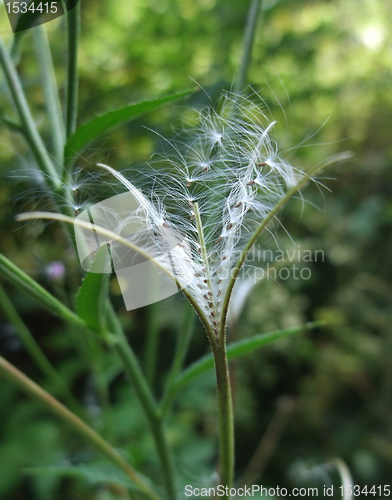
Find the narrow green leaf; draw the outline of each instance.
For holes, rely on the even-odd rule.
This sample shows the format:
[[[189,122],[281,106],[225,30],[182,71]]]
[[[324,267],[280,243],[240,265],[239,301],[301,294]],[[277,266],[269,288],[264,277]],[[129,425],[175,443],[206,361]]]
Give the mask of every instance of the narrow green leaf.
[[[243,356],[259,348],[267,345],[276,340],[319,327],[326,325],[322,320],[317,322],[309,323],[304,325],[257,335],[243,340],[231,343],[227,347],[227,355],[229,360]],[[197,377],[213,368],[214,364],[214,359],[212,354],[207,354],[191,365],[179,376],[173,386],[172,393],[176,392],[182,387]]]
[[[84,320],[88,327],[97,332],[101,333],[105,331],[106,315],[106,304],[108,293],[109,274],[98,271],[104,268],[108,258],[108,249],[106,244],[103,244],[97,252],[93,263],[91,267],[91,272],[88,272],[82,283],[77,298],[76,309],[79,317]]]
[[[83,327],[86,327],[85,322],[72,311],[64,305],[34,280],[25,273],[3,255],[0,253],[0,275],[21,289],[48,310],[54,314],[66,320]]]
[[[65,146],[65,158],[68,159],[74,156],[92,141],[114,128],[130,120],[134,119],[163,105],[186,97],[192,94],[195,90],[191,90],[153,100],[136,103],[128,105],[116,110],[105,113],[80,126],[69,139]]]

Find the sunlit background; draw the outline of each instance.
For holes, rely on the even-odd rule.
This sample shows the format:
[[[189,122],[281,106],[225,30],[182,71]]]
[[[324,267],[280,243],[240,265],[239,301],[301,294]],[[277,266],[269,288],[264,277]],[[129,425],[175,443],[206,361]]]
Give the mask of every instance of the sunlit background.
[[[306,170],[334,154],[351,149],[354,159],[326,169],[321,180],[325,188],[312,185],[304,191],[305,204],[296,199],[282,214],[284,229],[275,226],[277,242],[267,235],[259,243],[264,248],[324,250],[324,261],[309,263],[311,279],[263,279],[250,293],[230,331],[231,340],[315,320],[326,320],[327,327],[280,341],[233,364],[236,432],[236,477],[243,475],[256,449],[254,478],[261,484],[286,487],[340,483],[331,459],[339,458],[348,466],[355,485],[388,485],[392,468],[392,306],[391,302],[392,260],[392,153],[391,136],[392,98],[392,3],[384,0],[263,0],[247,82],[264,101],[259,103],[278,122],[274,133],[284,155],[296,167]],[[186,101],[164,107],[117,129],[92,145],[77,162],[75,168],[93,172],[95,163],[103,160],[117,169],[138,167],[162,146],[154,131],[169,138],[192,117],[192,109],[206,105],[234,86],[242,49],[248,1],[220,0],[82,0],[79,123],[122,105],[196,87],[204,88]],[[51,474],[19,471],[36,467],[63,467],[88,460],[92,452],[73,434],[7,382],[0,379],[0,496],[2,500],[122,499],[114,488],[100,486],[93,474],[68,477],[54,468]],[[102,366],[110,386],[110,410],[102,414],[88,364],[89,346],[83,345],[85,357],[79,355],[79,334],[40,308],[23,293],[2,280],[8,295],[52,362],[80,398],[96,415],[97,422],[118,446],[128,450],[134,463],[154,472],[153,446],[139,408],[109,352]],[[61,298],[67,293],[63,274],[75,266],[57,225],[19,224],[13,218],[18,212],[47,206],[45,192],[32,184],[34,162],[22,137],[8,130],[0,120],[0,251]],[[214,377],[212,373],[181,391],[170,424],[170,437],[184,482],[212,476],[217,457]],[[34,116],[45,139],[51,140],[31,33],[25,36],[18,66]],[[184,304],[179,295],[156,305],[160,336],[156,389],[159,394],[180,326],[178,312]],[[29,359],[11,324],[0,318],[0,353],[50,391],[50,386]],[[132,343],[143,361],[146,331],[150,328],[148,308],[126,313],[114,274],[111,284],[112,297]],[[65,27],[61,18],[47,25],[60,91],[64,98],[65,63]],[[208,342],[200,325],[196,326],[188,359],[188,363],[208,351]],[[0,112],[14,116],[5,82],[1,74]],[[3,38],[10,40],[4,4],[0,8],[0,28]],[[81,193],[89,178],[80,174]]]

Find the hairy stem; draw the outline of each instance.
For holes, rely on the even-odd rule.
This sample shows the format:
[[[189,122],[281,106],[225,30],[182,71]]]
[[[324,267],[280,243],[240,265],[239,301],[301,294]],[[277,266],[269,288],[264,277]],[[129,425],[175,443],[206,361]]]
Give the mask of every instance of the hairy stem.
[[[236,359],[267,345],[274,341],[312,329],[325,326],[324,321],[318,321],[309,323],[303,325],[261,334],[255,335],[249,338],[234,342],[228,344],[226,350],[228,360]],[[165,397],[172,399],[177,392],[183,387],[191,382],[201,375],[214,368],[214,357],[212,352],[203,356],[193,363],[178,375],[170,388],[170,394]]]
[[[66,115],[66,135],[67,139],[72,135],[76,128],[78,101],[78,50],[80,31],[80,2],[71,10],[68,11],[67,18],[68,40],[68,69],[67,92]]]
[[[233,411],[231,389],[230,383],[228,363],[225,343],[218,346],[214,351],[215,366],[217,383],[218,413],[219,423],[219,432],[220,484],[230,488],[232,484],[234,471],[234,434]],[[223,498],[230,498],[228,495]]]
[[[133,468],[112,446],[74,414],[15,367],[0,356],[0,371],[14,383],[28,394],[42,403],[48,409],[76,431],[83,437],[97,448],[122,470],[126,473],[129,478],[150,498],[154,500],[159,500],[158,496],[145,482]]]

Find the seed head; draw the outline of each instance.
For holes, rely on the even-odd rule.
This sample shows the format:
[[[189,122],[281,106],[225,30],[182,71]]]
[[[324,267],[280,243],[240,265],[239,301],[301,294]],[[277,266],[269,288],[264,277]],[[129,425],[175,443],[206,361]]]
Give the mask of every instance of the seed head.
[[[226,290],[237,257],[257,225],[264,219],[290,188],[297,184],[302,173],[281,158],[277,145],[270,135],[276,122],[269,120],[256,105],[246,99],[226,93],[217,109],[210,108],[201,112],[196,126],[179,134],[174,141],[168,143],[171,150],[146,166],[145,178],[150,181],[151,186],[140,191],[138,185],[110,167],[105,166],[139,202],[140,206],[136,217],[140,217],[153,233],[157,227],[174,228],[181,235],[182,257],[186,253],[193,269],[192,277],[186,288],[198,303],[209,310],[208,320],[213,330],[220,322],[221,306],[217,299]],[[154,161],[159,162],[159,170],[154,170]]]

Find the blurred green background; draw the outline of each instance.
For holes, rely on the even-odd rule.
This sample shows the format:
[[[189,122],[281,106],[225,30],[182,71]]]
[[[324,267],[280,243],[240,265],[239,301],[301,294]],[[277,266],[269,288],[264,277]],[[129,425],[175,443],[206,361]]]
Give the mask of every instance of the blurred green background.
[[[236,434],[236,475],[240,478],[257,448],[255,462],[259,484],[288,487],[339,482],[329,460],[339,457],[348,465],[355,485],[389,484],[392,467],[392,306],[391,302],[392,260],[392,155],[391,132],[392,102],[392,2],[377,0],[263,0],[258,23],[248,81],[264,100],[278,123],[275,132],[285,158],[304,171],[331,155],[348,149],[354,152],[353,160],[327,169],[322,180],[327,189],[310,186],[304,193],[306,204],[294,200],[281,216],[284,226],[300,249],[324,250],[324,262],[310,263],[312,274],[310,280],[264,280],[251,291],[240,316],[232,323],[230,338],[241,338],[322,318],[328,327],[280,341],[233,364]],[[194,87],[193,79],[206,90],[177,105],[170,105],[113,131],[86,151],[75,167],[94,173],[94,164],[102,160],[119,170],[139,165],[161,146],[150,128],[169,138],[189,114],[189,109],[205,105],[233,86],[241,55],[248,2],[229,0],[141,0],[125,1],[82,0],[79,123],[124,104]],[[51,474],[25,471],[33,467],[65,467],[96,459],[93,450],[7,382],[0,379],[0,498],[4,500],[99,499],[125,498],[112,485],[98,484],[93,472],[67,477],[53,469]],[[95,418],[97,427],[131,455],[133,462],[152,475],[158,466],[140,409],[109,351],[101,361],[102,377],[109,382],[109,395],[100,394],[89,363],[97,354],[81,335],[44,311],[21,292],[3,281],[8,295],[46,354]],[[67,296],[67,278],[56,279],[49,264],[60,261],[75,278],[75,265],[58,226],[15,223],[15,213],[49,205],[44,190],[33,185],[34,163],[23,140],[0,123],[0,251],[59,297]],[[168,425],[183,483],[195,485],[212,481],[217,457],[217,428],[213,373],[180,392]],[[159,395],[181,325],[178,311],[185,306],[181,296],[127,314],[114,278],[111,285],[113,299],[131,342],[143,361],[147,330],[157,328],[159,332],[159,353],[155,389]],[[25,35],[19,69],[40,130],[48,141],[50,136],[31,34]],[[53,390],[29,359],[12,326],[0,315],[0,353],[48,390]],[[65,23],[60,19],[47,25],[60,90],[64,98],[65,59]],[[196,325],[187,363],[208,351],[208,342],[200,325]],[[292,251],[295,247],[282,229],[275,227],[280,248]],[[12,114],[5,83],[1,76],[0,108]],[[92,201],[88,175],[79,174],[81,195]],[[265,236],[259,245],[274,249],[273,238]],[[1,5],[1,27],[8,21]],[[152,309],[158,325],[151,324]]]

